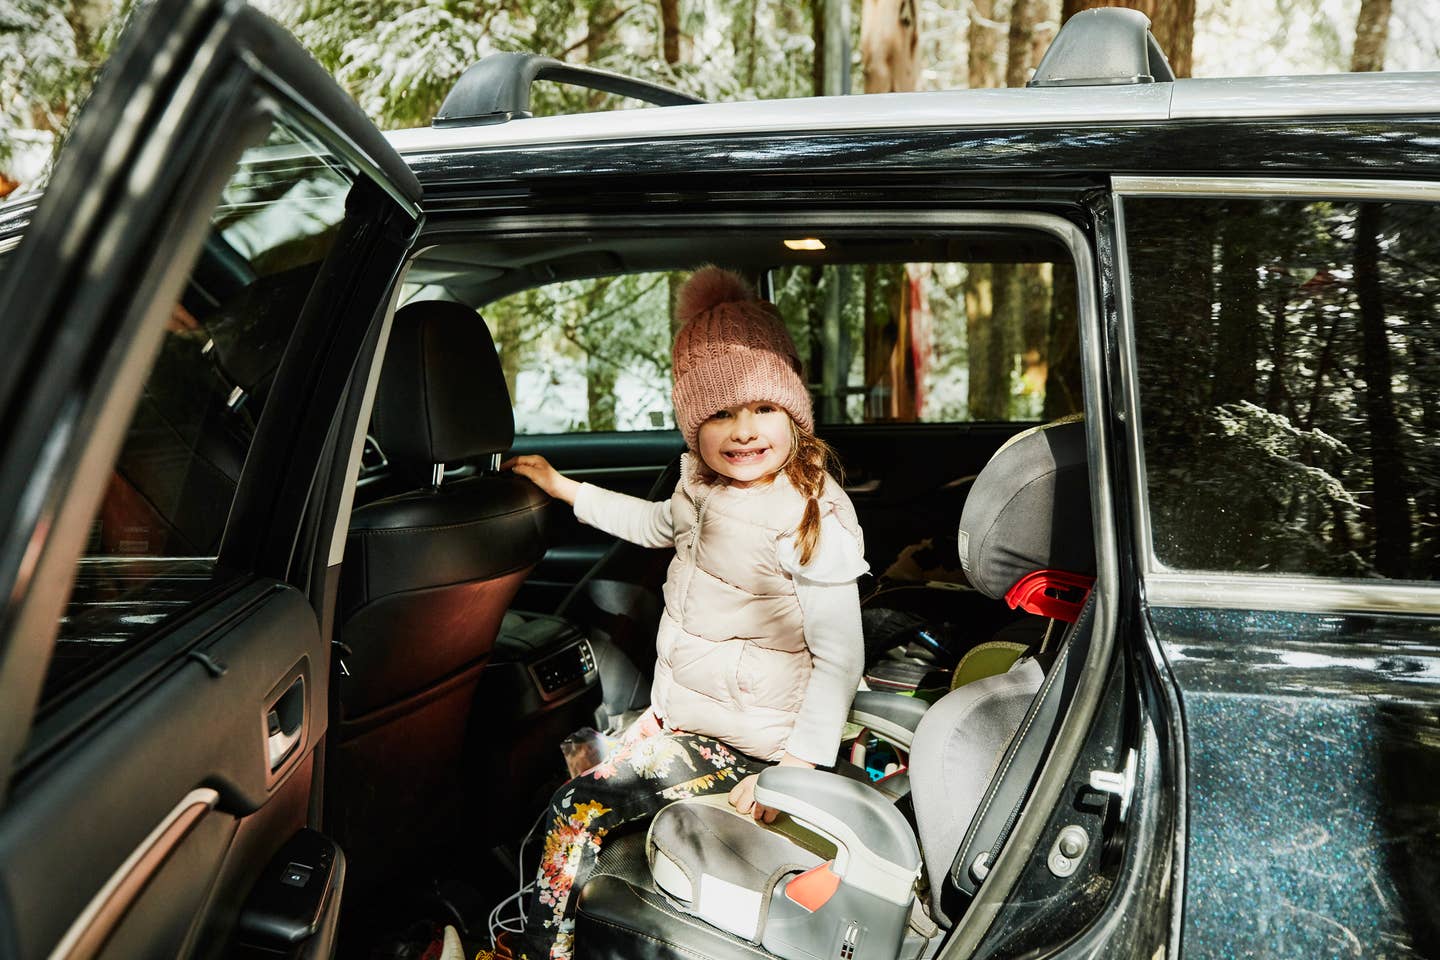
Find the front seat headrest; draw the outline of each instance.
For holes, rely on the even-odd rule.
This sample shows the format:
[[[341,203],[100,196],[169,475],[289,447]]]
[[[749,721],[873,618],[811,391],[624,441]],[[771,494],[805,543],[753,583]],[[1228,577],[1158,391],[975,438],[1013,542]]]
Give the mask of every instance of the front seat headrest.
[[[1094,579],[1096,567],[1093,542],[1085,423],[1077,416],[1021,432],[1000,448],[978,475],[964,504],[959,532],[959,551],[963,570],[972,585],[991,598],[1005,598],[1010,606],[1073,622]]]
[[[395,316],[373,411],[374,429],[381,447],[394,461],[430,464],[449,463],[507,451],[513,443],[514,425],[511,401],[498,354],[483,318],[474,310],[462,304],[445,301],[423,301],[405,305]]]

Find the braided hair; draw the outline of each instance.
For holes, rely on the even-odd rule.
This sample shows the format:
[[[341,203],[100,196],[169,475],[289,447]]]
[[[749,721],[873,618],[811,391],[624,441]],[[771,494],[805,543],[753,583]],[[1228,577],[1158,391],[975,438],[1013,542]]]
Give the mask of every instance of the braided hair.
[[[827,443],[792,420],[792,453],[783,471],[791,483],[806,499],[806,505],[797,530],[796,544],[800,549],[800,566],[808,565],[819,542],[821,524],[819,498],[823,495],[827,476],[833,474],[839,481],[843,476],[843,469],[835,452]]]

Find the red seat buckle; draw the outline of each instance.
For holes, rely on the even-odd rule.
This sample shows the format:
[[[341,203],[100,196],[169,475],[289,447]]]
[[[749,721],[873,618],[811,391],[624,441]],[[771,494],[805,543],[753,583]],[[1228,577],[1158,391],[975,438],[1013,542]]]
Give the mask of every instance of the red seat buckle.
[[[1039,570],[1031,573],[1020,579],[1005,595],[1005,600],[1012,609],[1019,608],[1034,614],[1073,623],[1077,620],[1095,580],[1094,576],[1088,576],[1056,570]]]

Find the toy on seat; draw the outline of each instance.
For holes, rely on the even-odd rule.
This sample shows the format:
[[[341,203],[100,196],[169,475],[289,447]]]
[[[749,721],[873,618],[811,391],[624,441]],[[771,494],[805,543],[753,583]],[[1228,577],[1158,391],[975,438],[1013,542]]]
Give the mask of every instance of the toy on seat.
[[[654,819],[646,842],[654,881],[694,915],[787,959],[849,957],[860,949],[864,956],[898,956],[906,931],[921,859],[915,838],[906,820],[882,794],[857,781],[804,767],[771,767],[760,774],[756,801],[789,815],[793,822],[770,828],[730,809],[697,799],[673,804]],[[825,860],[819,854],[826,840],[833,853]]]

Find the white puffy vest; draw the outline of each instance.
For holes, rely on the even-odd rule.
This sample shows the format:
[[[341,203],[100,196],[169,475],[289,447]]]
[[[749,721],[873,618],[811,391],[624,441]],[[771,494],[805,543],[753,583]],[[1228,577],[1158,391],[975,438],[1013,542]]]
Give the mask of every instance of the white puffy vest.
[[[781,473],[767,486],[740,489],[695,479],[696,460],[688,454],[682,460],[682,477],[670,502],[676,552],[664,586],[665,609],[659,626],[652,703],[667,726],[720,739],[749,755],[770,761],[782,757],[811,676],[812,660],[804,638],[802,614],[791,577],[778,565],[776,540],[794,531],[803,515],[805,499]],[[849,499],[831,478],[821,502],[821,513],[831,512],[858,537],[859,526]]]

